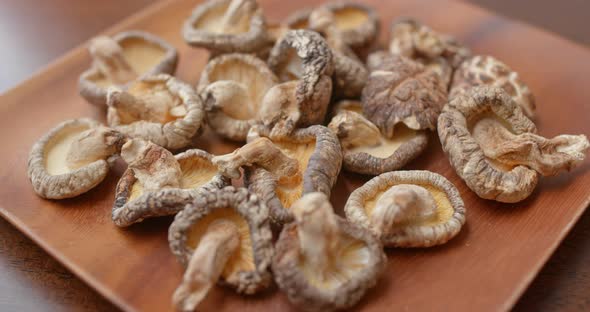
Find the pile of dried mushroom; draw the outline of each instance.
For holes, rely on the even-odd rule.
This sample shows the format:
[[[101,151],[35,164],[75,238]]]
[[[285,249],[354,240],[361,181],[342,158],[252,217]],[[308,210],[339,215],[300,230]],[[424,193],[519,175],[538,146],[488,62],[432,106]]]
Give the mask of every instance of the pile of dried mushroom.
[[[305,310],[324,311],[352,307],[377,280],[386,265],[383,247],[427,247],[446,243],[458,233],[465,221],[465,208],[459,192],[444,176],[428,171],[397,171],[424,151],[431,131],[437,131],[443,148],[458,176],[481,198],[510,203],[522,201],[532,193],[540,176],[551,176],[571,169],[584,160],[589,143],[585,135],[560,135],[550,140],[536,134],[534,97],[515,71],[491,56],[472,55],[471,51],[453,38],[436,32],[413,19],[401,19],[391,24],[389,44],[383,49],[376,42],[380,24],[374,9],[355,3],[332,3],[296,12],[279,25],[267,24],[262,10],[254,0],[211,0],[197,7],[182,28],[187,44],[209,50],[211,58],[195,86],[173,77],[178,57],[176,49],[158,37],[142,32],[125,32],[112,37],[101,36],[89,42],[93,65],[79,77],[80,94],[91,103],[106,108],[106,125],[84,118],[63,122],[43,136],[31,149],[27,171],[35,192],[44,199],[72,198],[92,189],[105,178],[117,157],[129,165],[117,186],[111,219],[122,228],[152,217],[176,214],[169,230],[170,249],[187,270],[172,300],[179,311],[193,311],[215,283],[227,284],[241,294],[253,294],[268,288],[274,281],[292,303]],[[344,208],[345,218],[335,214],[328,198],[342,167],[347,171],[376,176],[351,194]],[[214,155],[193,147],[207,126],[220,137],[244,144],[229,155]],[[241,179],[245,187],[232,187]]]

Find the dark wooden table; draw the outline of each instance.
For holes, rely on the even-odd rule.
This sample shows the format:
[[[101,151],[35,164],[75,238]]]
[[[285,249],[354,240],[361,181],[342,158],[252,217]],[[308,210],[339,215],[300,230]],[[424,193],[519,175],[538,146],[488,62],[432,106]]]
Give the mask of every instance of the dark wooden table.
[[[148,5],[155,0],[127,0],[123,1],[107,0],[55,0],[49,1],[27,0],[3,0],[0,9],[0,39],[3,47],[0,51],[0,92],[17,84],[51,61],[101,30]],[[109,311],[115,308],[65,269],[48,255],[4,220],[0,219],[0,311]],[[590,305],[590,212],[586,212],[518,303],[514,310],[531,311],[589,311]],[[590,44],[588,29],[587,14],[590,10],[590,2],[582,0],[569,0],[558,3],[551,0],[524,0],[520,1],[500,0],[472,0],[472,2],[489,8],[501,14],[522,20],[569,38],[582,44]]]

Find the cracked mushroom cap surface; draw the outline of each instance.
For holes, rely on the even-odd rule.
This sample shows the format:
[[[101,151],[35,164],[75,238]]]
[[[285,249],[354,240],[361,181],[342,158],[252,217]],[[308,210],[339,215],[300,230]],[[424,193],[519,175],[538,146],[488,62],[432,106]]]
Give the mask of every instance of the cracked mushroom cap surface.
[[[337,103],[336,108],[337,113],[332,119],[328,127],[339,137],[343,155],[343,167],[348,171],[364,174],[375,175],[399,169],[422,153],[427,146],[428,138],[425,132],[413,130],[401,125],[396,128],[392,138],[388,138],[382,135],[378,128],[363,116],[359,111],[362,110],[360,102],[356,101],[343,101],[343,104]]]
[[[269,207],[272,221],[279,224],[283,224],[292,221],[293,217],[289,209],[294,202],[306,193],[313,192],[320,192],[329,195],[337,179],[342,163],[342,154],[338,139],[329,129],[323,126],[317,125],[302,129],[296,129],[289,137],[279,138],[270,138],[270,132],[267,128],[263,128],[258,132],[258,136],[268,138],[287,156],[296,160],[298,164],[296,179],[288,179],[284,181],[270,172],[260,167],[245,167],[244,181],[250,191],[259,196],[261,200]]]
[[[184,266],[188,264],[195,250],[209,225],[216,221],[222,220],[229,221],[236,226],[239,234],[239,246],[225,264],[218,283],[232,287],[239,293],[248,294],[253,294],[270,286],[272,279],[270,272],[271,261],[273,254],[272,234],[269,221],[268,208],[258,200],[257,196],[251,194],[244,188],[236,188],[231,185],[224,188],[210,192],[203,196],[199,196],[183,210],[177,214],[169,229],[168,238],[171,251]]]
[[[27,173],[34,190],[39,196],[49,199],[59,199],[75,197],[90,190],[103,181],[109,171],[110,167],[108,158],[117,153],[125,137],[119,133],[103,126],[94,120],[83,118],[65,121],[59,124],[38,140],[33,146],[29,155]]]
[[[334,214],[327,196],[321,193],[309,193],[296,203],[303,212],[297,215],[296,221],[289,224],[284,227],[275,246],[275,255],[272,265],[275,280],[281,290],[285,292],[290,302],[300,309],[308,311],[332,311],[350,308],[358,302],[369,288],[375,286],[380,275],[385,268],[386,258],[380,241],[367,230],[353,224]],[[324,209],[316,209],[323,205]]]
[[[262,10],[254,0],[209,0],[196,6],[191,15],[184,23],[182,33],[184,39],[190,46],[205,48],[215,55],[226,53],[256,53],[268,47],[271,43],[266,31],[266,23]]]
[[[485,156],[483,149],[473,135],[473,128],[482,120],[491,118],[498,120],[514,134],[534,133],[538,132],[533,122],[528,119],[509,96],[499,88],[477,87],[464,94],[454,97],[444,109],[439,118],[438,131],[442,146],[456,172],[479,197],[508,203],[521,201],[530,195],[538,182],[538,173],[526,166],[521,165],[513,166],[504,166]]]
[[[428,247],[443,244],[458,234],[465,221],[465,207],[458,191],[453,184],[441,175],[427,171],[397,171],[385,173],[374,178],[352,192],[344,208],[346,216],[349,221],[370,231],[387,247]]]
[[[423,65],[406,58],[397,56],[392,56],[385,59],[380,68],[371,72],[366,85],[362,93],[363,114],[380,129],[385,136],[391,138],[394,133],[395,126],[401,123],[413,130],[421,130],[426,129],[435,130],[438,116],[447,99],[446,89],[441,85],[439,75],[426,69]]]
[[[245,141],[249,130],[258,120],[258,112],[267,91],[278,83],[278,78],[268,67],[264,61],[252,55],[235,53],[222,55],[211,60],[202,72],[198,87],[198,91],[204,102],[207,113],[208,125],[218,134],[226,138],[237,141]]]
[[[316,32],[305,30],[290,30],[273,47],[267,62],[272,71],[276,74],[281,82],[296,82],[294,98],[301,117],[297,124],[301,127],[322,123],[327,111],[332,91],[332,74],[334,69],[331,50],[325,40]]]
[[[514,71],[505,64],[493,57],[477,55],[470,58],[463,62],[454,75],[450,96],[452,98],[476,86],[484,86],[497,87],[501,88],[510,95],[523,110],[527,117],[533,118],[535,114],[535,99],[530,89],[521,79],[518,73]]]
[[[114,88],[109,89],[108,96],[108,103],[107,122],[112,127],[132,138],[139,138],[150,141],[167,149],[180,149],[188,146],[202,133],[205,123],[205,110],[201,99],[191,86],[172,76],[162,74],[154,76],[147,76],[131,84],[127,90],[122,90]]]
[[[112,211],[112,219],[117,226],[124,227],[140,222],[148,218],[175,214],[201,194],[231,185],[231,180],[217,173],[217,168],[210,162],[214,156],[205,151],[197,149],[191,149],[174,156],[180,167],[181,174],[178,187],[146,191],[131,169],[127,169],[123,174],[116,187],[115,200]]]
[[[111,86],[125,87],[128,83],[140,77],[159,74],[174,74],[178,60],[178,53],[175,47],[162,39],[150,33],[139,31],[127,31],[116,34],[112,38],[104,37],[95,38],[90,44],[90,50],[93,60],[91,68],[82,73],[78,82],[79,94],[90,103],[99,106],[106,107],[107,99],[107,89]],[[122,77],[118,76],[122,71],[128,73]]]

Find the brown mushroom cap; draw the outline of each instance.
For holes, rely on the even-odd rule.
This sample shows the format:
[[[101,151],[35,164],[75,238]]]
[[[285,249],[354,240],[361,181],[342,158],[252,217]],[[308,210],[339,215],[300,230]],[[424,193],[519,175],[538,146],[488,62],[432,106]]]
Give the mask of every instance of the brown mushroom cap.
[[[331,77],[333,72],[332,53],[325,40],[315,32],[304,30],[291,30],[272,48],[268,61],[268,65],[281,81],[297,81],[295,97],[300,114],[298,126],[303,127],[323,122],[328,106],[332,90],[332,81]]]
[[[389,137],[393,135],[395,126],[399,123],[404,123],[408,128],[416,130],[428,129],[435,130],[438,116],[447,99],[446,89],[441,85],[439,76],[433,72],[428,70],[422,65],[409,59],[397,56],[387,57],[379,69],[372,71],[362,94],[363,112],[366,117],[378,127],[385,136]]]
[[[258,135],[269,138],[278,148],[288,156],[297,160],[299,164],[299,169],[302,178],[295,187],[288,184],[280,185],[276,176],[263,168],[255,167],[245,167],[244,181],[250,191],[259,196],[261,200],[269,207],[271,218],[275,223],[282,224],[292,221],[292,214],[288,211],[291,204],[303,195],[310,192],[320,192],[329,195],[340,171],[342,160],[341,148],[337,138],[327,127],[317,125],[302,129],[296,129],[289,137],[277,139],[270,137],[270,131],[265,128],[260,129]]]
[[[484,56],[478,55],[470,58],[463,62],[454,75],[451,89],[450,98],[454,97],[461,93],[465,92],[469,89],[476,86],[484,86],[497,87],[501,88],[510,95],[523,110],[527,117],[533,118],[535,113],[535,98],[527,85],[521,80],[519,75],[505,64],[491,56]]]
[[[197,136],[201,134],[205,124],[205,113],[202,101],[191,86],[169,75],[162,74],[154,76],[146,76],[130,85],[128,91],[122,91],[114,89],[109,90],[108,97],[108,113],[107,118],[109,125],[132,138],[139,138],[147,140],[168,149],[179,149],[189,146]],[[184,116],[170,116],[164,123],[141,120],[126,122],[121,117],[120,110],[116,108],[118,104],[123,102],[123,92],[137,98],[146,97],[151,91],[163,93],[185,109]],[[161,103],[170,106],[173,103]]]
[[[140,31],[126,31],[114,35],[113,38],[122,48],[124,58],[134,70],[141,76],[161,74],[168,74],[172,75],[176,69],[178,58],[177,49],[162,39],[149,33]],[[105,107],[107,102],[107,87],[114,85],[104,77],[97,68],[93,66],[80,75],[78,86],[80,95],[92,104]]]
[[[385,246],[394,247],[428,247],[443,244],[458,234],[465,221],[465,207],[458,191],[453,184],[441,175],[427,171],[397,171],[382,174],[372,179],[351,193],[344,209],[348,220],[357,225],[367,229],[377,236]],[[387,190],[397,185],[409,185],[407,184],[420,186],[428,191],[436,203],[435,213],[427,218],[415,220],[411,223],[401,222],[391,227],[386,228],[381,231],[374,226],[371,220],[371,215],[378,201]],[[406,218],[411,220],[411,216]]]
[[[197,149],[191,149],[176,155],[175,158],[179,163],[182,174],[180,178],[180,188],[166,188],[156,191],[145,192],[131,169],[127,169],[123,174],[116,187],[115,200],[112,211],[112,219],[117,226],[124,227],[140,222],[147,218],[174,214],[183,209],[185,205],[191,202],[199,195],[230,185],[232,181],[217,173],[216,167],[210,162],[213,156],[205,151]]]
[[[476,121],[486,116],[493,116],[500,119],[514,134],[537,133],[534,123],[524,116],[521,110],[517,108],[516,103],[504,92],[500,89],[484,87],[476,87],[463,94],[457,95],[445,107],[439,118],[438,125],[438,132],[442,146],[456,172],[479,197],[510,203],[521,201],[530,195],[538,182],[538,173],[522,165],[506,168],[485,157],[483,150],[472,135],[471,129]]]
[[[238,293],[253,294],[268,287],[273,279],[269,271],[273,255],[272,234],[270,227],[268,208],[258,200],[257,196],[248,193],[247,189],[228,186],[224,188],[209,192],[204,196],[199,196],[183,210],[177,214],[169,229],[168,239],[171,251],[183,265],[187,265],[203,234],[211,222],[215,220],[223,219],[233,222],[238,228],[240,236],[240,246],[237,252],[227,262],[220,278],[219,283],[233,287]]]
[[[290,223],[284,227],[275,246],[275,256],[273,260],[272,267],[275,280],[281,290],[285,292],[291,302],[300,309],[308,311],[330,311],[350,308],[360,300],[367,290],[375,285],[380,274],[385,269],[386,259],[381,243],[369,231],[350,223],[338,216],[334,216],[336,223],[338,239],[337,254],[333,258],[335,270],[329,273],[336,275],[331,281],[323,281],[314,274],[313,264],[309,263],[305,259],[298,231],[299,221]],[[331,239],[328,244],[335,243]]]
[[[422,153],[427,146],[428,138],[424,131],[416,131],[399,124],[395,130],[392,138],[385,138],[376,128],[373,132],[375,136],[372,141],[361,130],[364,124],[373,127],[372,123],[364,118],[359,112],[362,108],[359,101],[341,101],[345,103],[336,103],[335,110],[340,112],[333,118],[328,127],[336,133],[340,141],[343,152],[343,167],[348,171],[364,174],[375,175],[399,169]],[[350,145],[345,142],[355,139]]]
[[[264,96],[269,89],[278,83],[278,78],[268,67],[265,62],[252,55],[235,53],[222,55],[211,60],[203,71],[197,88],[205,104],[208,124],[216,133],[226,138],[237,141],[244,141],[251,126],[257,122],[258,118],[257,113]],[[213,90],[206,87],[218,81],[227,81],[240,84],[245,88],[247,99],[243,99],[243,95],[230,89],[217,88]],[[246,116],[240,116],[230,110],[239,108],[242,115],[250,111]],[[220,106],[220,101],[232,102],[230,107]],[[248,105],[250,109],[244,109],[243,105]]]
[[[35,192],[41,197],[51,199],[61,199],[74,197],[86,192],[98,185],[106,176],[110,167],[106,159],[98,159],[73,170],[68,166],[66,158],[71,145],[76,140],[78,135],[87,130],[101,126],[98,122],[90,119],[81,118],[66,121],[61,123],[49,131],[34,144],[29,155],[27,173]]]
[[[224,15],[233,0],[209,0],[197,6],[196,6],[191,15],[184,23],[182,31],[184,39],[190,46],[205,48],[215,54],[232,53],[236,52],[245,53],[256,53],[266,48],[270,43],[269,38],[266,33],[266,23],[263,14],[262,9],[257,7],[256,1],[246,0],[244,5],[249,7],[245,10],[252,10],[239,18],[237,25],[232,31],[224,31],[222,28]]]
[[[458,67],[463,61],[471,55],[470,49],[460,43],[454,38],[450,36],[438,33],[427,26],[412,18],[400,18],[392,23],[390,30],[390,38],[389,47],[390,53],[404,56],[420,62],[440,73],[447,86],[451,79],[452,71]]]

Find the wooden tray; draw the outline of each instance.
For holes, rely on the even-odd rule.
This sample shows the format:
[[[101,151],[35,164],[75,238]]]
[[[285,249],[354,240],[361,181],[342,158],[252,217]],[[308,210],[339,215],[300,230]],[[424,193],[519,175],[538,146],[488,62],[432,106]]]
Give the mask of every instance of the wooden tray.
[[[77,78],[90,62],[86,51],[80,46],[31,79],[0,97],[0,116],[2,151],[0,157],[0,214],[100,293],[124,310],[159,311],[171,310],[171,294],[181,279],[182,269],[168,249],[167,230],[171,218],[151,220],[127,229],[118,229],[110,220],[115,185],[124,168],[120,166],[96,189],[75,199],[59,201],[42,200],[35,195],[26,177],[26,160],[32,144],[44,133],[62,120],[84,116],[104,120],[104,112],[86,103],[77,93]],[[406,169],[425,169],[440,173],[451,180],[459,189],[467,207],[467,223],[460,234],[447,245],[429,249],[389,250],[389,268],[376,287],[359,304],[357,310],[468,311],[490,311],[507,310],[512,306],[587,206],[590,193],[590,163],[586,162],[572,173],[542,180],[535,193],[527,201],[511,205],[482,200],[476,197],[451,169],[436,137],[432,136],[428,151]],[[438,30],[456,35],[478,53],[495,55],[519,72],[538,98],[538,124],[541,135],[552,136],[562,133],[590,133],[590,91],[590,53],[579,46],[528,26],[506,20],[464,3],[432,0],[375,1],[367,3],[376,7],[385,25],[398,16],[414,16]],[[142,29],[161,36],[180,49],[179,77],[191,83],[196,83],[207,58],[206,52],[189,48],[180,37],[181,24],[198,0],[179,0],[156,4],[107,31],[111,33],[128,29]],[[294,311],[283,294],[275,290],[253,297],[241,297],[226,289],[218,287],[202,303],[201,310],[232,311]],[[261,3],[270,19],[276,21],[299,7],[317,4],[312,0],[286,1],[265,1]],[[340,213],[348,194],[368,178],[342,173],[334,191],[333,201]],[[207,135],[198,146],[216,153],[229,152],[236,147]],[[386,38],[387,26],[383,26],[382,40]]]

